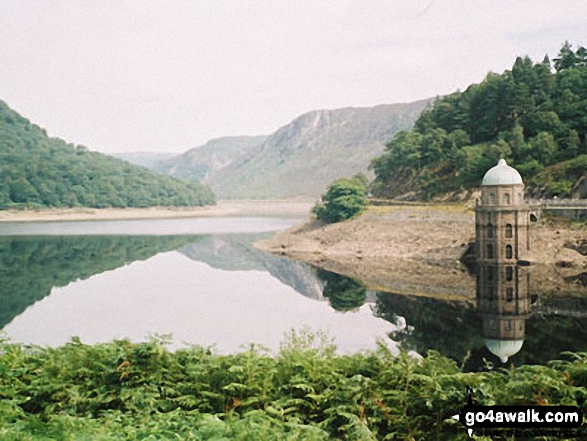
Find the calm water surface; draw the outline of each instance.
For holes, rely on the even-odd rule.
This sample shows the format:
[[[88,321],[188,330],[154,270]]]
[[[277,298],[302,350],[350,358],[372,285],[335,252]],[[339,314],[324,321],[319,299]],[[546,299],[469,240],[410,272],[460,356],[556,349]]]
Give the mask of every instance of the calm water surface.
[[[396,329],[390,322],[374,315],[363,287],[361,304],[334,308],[324,295],[324,282],[310,266],[258,251],[250,245],[255,241],[298,223],[300,219],[264,218],[203,218],[196,219],[86,222],[0,224],[0,326],[12,341],[48,345],[62,345],[76,335],[87,344],[122,338],[141,341],[153,334],[173,334],[174,347],[192,344],[214,346],[221,352],[235,352],[253,342],[276,350],[291,330],[325,331],[343,352],[351,352],[374,347],[378,338],[394,349],[396,345],[387,335]]]
[[[507,364],[544,363],[559,356],[562,351],[587,351],[587,302],[584,297],[561,296],[558,300],[543,299],[538,291],[520,289],[502,302],[463,302],[369,291],[360,281],[256,250],[250,244],[297,223],[299,219],[267,218],[205,218],[201,219],[0,224],[0,326],[12,341],[48,345],[62,345],[75,335],[88,344],[120,338],[143,341],[153,334],[173,334],[174,348],[193,344],[216,347],[219,352],[235,352],[254,342],[276,351],[292,329],[326,332],[343,352],[352,352],[375,347],[378,339],[395,351],[400,347],[423,354],[429,350],[436,350],[464,364],[467,370],[483,369],[488,362],[503,366],[499,357],[508,356]],[[493,269],[492,287],[486,287],[478,274],[478,293],[499,290],[501,271]],[[515,269],[515,279],[529,280],[531,269]],[[584,280],[580,277],[568,285],[569,293]]]

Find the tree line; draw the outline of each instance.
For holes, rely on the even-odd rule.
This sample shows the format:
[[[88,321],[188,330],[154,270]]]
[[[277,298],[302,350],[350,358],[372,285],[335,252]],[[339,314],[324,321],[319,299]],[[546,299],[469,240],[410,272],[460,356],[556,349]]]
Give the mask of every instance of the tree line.
[[[424,111],[411,131],[401,131],[387,144],[383,155],[373,160],[371,166],[377,175],[371,189],[376,196],[393,197],[401,190],[398,180],[403,180],[424,199],[438,194],[467,189],[478,185],[485,172],[503,158],[516,167],[530,187],[547,196],[570,196],[573,186],[587,169],[587,50],[580,46],[575,52],[567,41],[552,64],[547,55],[541,62],[534,62],[528,57],[518,57],[511,69],[500,74],[490,73],[481,84],[473,84],[465,90],[436,99],[432,107]]]
[[[45,130],[27,120],[14,111],[4,102],[0,100],[0,209],[27,207],[92,207],[96,208],[115,207],[180,206],[197,206],[213,204],[216,199],[209,188],[199,183],[178,180],[117,159],[113,157],[90,151],[85,146],[69,144],[60,139],[50,138]]]

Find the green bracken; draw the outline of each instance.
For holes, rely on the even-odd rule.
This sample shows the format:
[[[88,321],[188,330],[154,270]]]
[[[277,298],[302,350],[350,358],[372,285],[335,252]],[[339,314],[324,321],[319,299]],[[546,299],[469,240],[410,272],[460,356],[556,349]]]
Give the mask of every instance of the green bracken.
[[[463,427],[451,418],[465,403],[466,385],[473,387],[477,404],[511,404],[572,405],[587,410],[587,353],[574,354],[572,360],[551,362],[548,366],[529,366],[465,374],[455,362],[432,351],[421,361],[404,353],[393,355],[383,344],[378,350],[351,355],[338,355],[334,347],[316,335],[294,332],[276,355],[254,346],[245,352],[229,355],[216,355],[206,348],[196,347],[170,352],[165,349],[165,338],[157,337],[146,343],[119,341],[91,346],[77,340],[58,348],[46,348],[1,342],[0,350],[0,439],[21,440],[112,440],[116,439],[239,440],[325,440],[335,438],[353,440],[421,440],[468,439]]]

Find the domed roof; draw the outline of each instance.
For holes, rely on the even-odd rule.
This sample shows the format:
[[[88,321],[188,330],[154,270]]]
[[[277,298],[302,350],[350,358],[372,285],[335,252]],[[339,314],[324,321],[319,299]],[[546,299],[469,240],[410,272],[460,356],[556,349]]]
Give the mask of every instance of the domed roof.
[[[504,340],[484,339],[484,343],[488,350],[499,358],[503,363],[507,362],[508,358],[514,355],[519,352],[522,347],[524,340]]]
[[[508,185],[523,184],[521,176],[515,168],[508,166],[504,159],[500,159],[497,165],[486,172],[481,185]]]

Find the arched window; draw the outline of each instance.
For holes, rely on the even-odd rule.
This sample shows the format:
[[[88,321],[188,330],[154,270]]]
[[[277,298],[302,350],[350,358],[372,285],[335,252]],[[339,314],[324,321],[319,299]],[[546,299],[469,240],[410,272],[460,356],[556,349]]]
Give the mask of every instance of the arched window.
[[[490,204],[494,204],[495,202],[495,197],[494,193],[490,193],[489,196],[489,202]]]
[[[513,289],[512,287],[508,287],[506,290],[506,300],[509,302],[513,300]]]
[[[508,281],[512,281],[513,279],[513,269],[511,266],[507,266],[506,269],[506,280]]]
[[[512,259],[513,255],[513,250],[511,245],[507,245],[506,248],[506,258],[508,259]]]
[[[505,205],[509,205],[510,203],[510,195],[509,193],[505,193],[504,196],[503,200]]]
[[[489,223],[487,226],[487,237],[489,238],[493,238],[494,236],[494,228],[493,224]]]
[[[505,237],[508,238],[512,238],[513,236],[513,229],[512,225],[508,223],[507,225],[506,223],[505,233]]]
[[[487,247],[487,257],[488,259],[492,259],[494,258],[493,253],[493,246],[490,244],[488,244]]]
[[[490,266],[488,267],[487,268],[487,279],[488,281],[492,281],[494,278],[494,273],[493,268],[494,267]]]

